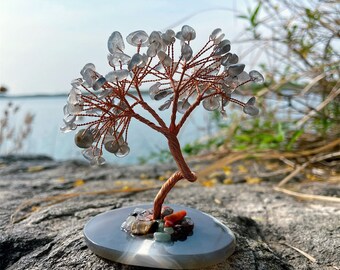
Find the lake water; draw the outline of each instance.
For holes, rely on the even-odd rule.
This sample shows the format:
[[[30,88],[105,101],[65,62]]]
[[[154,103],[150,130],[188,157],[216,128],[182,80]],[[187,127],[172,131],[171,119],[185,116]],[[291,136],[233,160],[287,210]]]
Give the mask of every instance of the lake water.
[[[65,134],[60,132],[59,128],[62,124],[63,114],[62,110],[67,98],[66,96],[51,96],[33,97],[0,97],[0,119],[7,103],[10,102],[21,107],[11,122],[18,126],[23,122],[24,115],[29,112],[34,114],[33,124],[31,133],[25,141],[20,153],[31,154],[42,154],[50,156],[57,160],[78,159],[82,159],[81,150],[75,146],[74,141],[75,132],[70,132]],[[113,155],[108,154],[104,155],[108,163],[127,164],[138,163],[140,157],[148,157],[150,153],[159,151],[161,149],[167,149],[167,143],[164,137],[160,134],[134,119],[129,127],[128,141],[131,151],[127,157],[123,158],[118,158]],[[199,107],[188,120],[182,131],[179,135],[179,139],[182,145],[208,135],[212,132],[212,128],[210,118],[212,114]],[[163,103],[151,100],[146,100],[153,108],[157,108]],[[164,112],[160,112],[161,117],[168,123],[170,110]],[[5,154],[8,150],[6,145],[0,145],[0,154]]]

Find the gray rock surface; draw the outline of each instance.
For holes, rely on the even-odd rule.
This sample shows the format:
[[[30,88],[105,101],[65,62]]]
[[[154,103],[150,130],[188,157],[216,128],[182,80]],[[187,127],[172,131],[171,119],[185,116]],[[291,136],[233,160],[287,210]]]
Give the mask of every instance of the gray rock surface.
[[[99,258],[88,249],[83,239],[82,228],[91,217],[108,210],[152,201],[162,182],[157,179],[166,172],[174,169],[171,165],[120,167],[109,165],[102,167],[91,167],[84,163],[71,161],[62,163],[41,157],[37,159],[32,158],[28,159],[0,159],[0,269],[26,270],[32,269],[141,269],[141,268],[118,264]],[[282,269],[340,269],[340,212],[339,205],[314,201],[304,202],[273,191],[271,187],[273,183],[254,185],[241,184],[229,185],[218,184],[210,188],[195,184],[181,185],[170,193],[167,199],[168,203],[182,204],[211,214],[230,227],[237,237],[237,247],[235,252],[228,260],[209,269],[247,270]],[[320,184],[316,186],[311,184],[303,187],[311,192],[339,192],[339,187]],[[318,260],[314,263],[292,247],[298,248]],[[108,191],[112,189],[121,189],[126,192],[113,192],[92,194],[97,191]],[[147,189],[139,192],[128,192],[130,187]]]

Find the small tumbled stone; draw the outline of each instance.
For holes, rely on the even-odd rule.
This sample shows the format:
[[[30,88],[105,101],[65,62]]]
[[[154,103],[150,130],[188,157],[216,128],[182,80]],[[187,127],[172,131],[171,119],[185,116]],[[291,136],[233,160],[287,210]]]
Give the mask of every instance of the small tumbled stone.
[[[150,233],[154,233],[157,230],[158,224],[156,221],[150,220],[138,220],[138,218],[136,218],[136,220],[132,223],[131,228],[131,233],[137,235],[145,235]]]
[[[169,215],[173,213],[174,211],[171,207],[165,206],[163,206],[161,212],[161,218],[165,218],[164,217]]]
[[[169,242],[171,239],[171,235],[167,233],[157,232],[156,233],[155,231],[154,236],[155,241],[162,242]]]
[[[165,227],[164,230],[164,232],[170,234],[174,233],[174,229],[171,227]]]

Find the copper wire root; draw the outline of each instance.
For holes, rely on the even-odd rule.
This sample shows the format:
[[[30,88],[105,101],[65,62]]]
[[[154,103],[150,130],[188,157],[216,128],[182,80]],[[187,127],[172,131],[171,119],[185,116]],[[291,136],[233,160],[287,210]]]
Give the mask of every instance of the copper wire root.
[[[154,208],[153,219],[160,219],[161,217],[161,212],[162,206],[167,195],[177,182],[183,179],[185,179],[183,176],[182,172],[178,171],[176,171],[163,185],[156,196],[154,200]],[[192,182],[196,181],[197,177],[195,173],[191,172],[191,176],[189,181]]]

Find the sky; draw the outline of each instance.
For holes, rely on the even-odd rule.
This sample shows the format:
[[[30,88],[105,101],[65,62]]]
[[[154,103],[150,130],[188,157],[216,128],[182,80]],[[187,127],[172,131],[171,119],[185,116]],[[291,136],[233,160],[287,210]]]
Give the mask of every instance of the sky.
[[[144,30],[148,33],[154,30],[163,31],[171,27],[174,31],[179,31],[184,23],[191,26],[197,31],[197,37],[193,44],[193,50],[206,42],[211,32],[216,28],[221,28],[231,41],[238,37],[245,25],[235,16],[240,12],[245,13],[246,7],[251,5],[254,1],[218,0],[127,0],[123,1],[109,0],[0,0],[0,85],[7,87],[10,95],[49,94],[67,93],[70,88],[70,81],[80,76],[79,72],[86,63],[91,62],[95,64],[98,72],[104,75],[110,71],[107,62],[107,39],[113,31],[120,31],[124,37],[136,30]],[[238,49],[233,47],[233,53],[242,50],[242,45]]]

